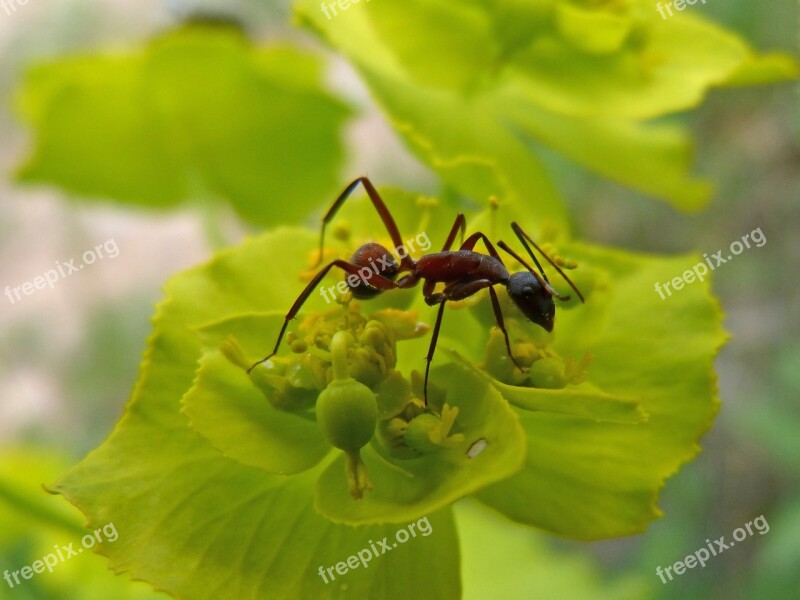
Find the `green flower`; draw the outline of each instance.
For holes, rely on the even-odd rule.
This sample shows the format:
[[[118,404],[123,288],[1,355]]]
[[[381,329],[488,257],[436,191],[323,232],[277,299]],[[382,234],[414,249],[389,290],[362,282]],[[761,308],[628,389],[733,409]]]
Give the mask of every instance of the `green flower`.
[[[698,452],[697,441],[717,412],[712,359],[725,337],[708,283],[697,283],[664,302],[652,286],[683,270],[697,258],[642,256],[551,238],[548,247],[575,264],[574,278],[586,296],[586,304],[560,303],[552,335],[523,320],[503,294],[501,300],[516,356],[529,368],[522,379],[509,377],[504,350],[487,318],[487,299],[479,295],[447,309],[432,373],[427,407],[422,401],[421,378],[429,336],[419,322],[430,321],[436,309],[425,306],[419,290],[385,293],[375,300],[326,305],[320,295],[312,295],[277,356],[248,373],[246,368],[271,348],[287,309],[300,289],[318,237],[311,230],[279,229],[217,255],[210,263],[173,277],[158,310],[141,377],[124,419],[106,442],[52,488],[81,508],[93,526],[113,520],[120,532],[120,542],[103,548],[113,567],[154,583],[181,597],[210,598],[223,581],[230,593],[268,597],[385,597],[383,582],[392,580],[392,597],[406,593],[435,598],[459,596],[458,547],[450,505],[468,494],[519,522],[574,538],[595,539],[641,532],[659,514],[655,499],[666,478]],[[428,516],[435,533],[422,544],[401,546],[366,569],[348,573],[347,590],[326,585],[316,573],[319,564],[333,564],[376,539],[392,535],[399,525]],[[359,386],[359,408],[374,402],[355,422],[358,440],[348,447],[348,414],[337,411],[338,397],[321,416],[319,396],[337,382]],[[345,257],[370,231],[368,219],[350,224],[351,236],[334,242],[331,252]],[[420,218],[404,194],[386,192],[403,228]],[[446,206],[432,207],[429,223],[434,231]],[[553,279],[554,286],[566,293],[566,284]]]

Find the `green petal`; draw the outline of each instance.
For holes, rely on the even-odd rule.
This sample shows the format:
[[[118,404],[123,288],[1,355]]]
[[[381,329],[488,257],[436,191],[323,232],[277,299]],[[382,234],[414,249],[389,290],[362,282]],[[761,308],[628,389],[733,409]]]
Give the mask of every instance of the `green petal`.
[[[355,502],[351,496],[344,475],[344,457],[340,457],[325,470],[317,484],[316,505],[321,513],[334,521],[355,524],[408,521],[432,512],[491,483],[504,479],[519,470],[524,460],[524,435],[513,412],[488,382],[459,365],[448,365],[434,371],[435,383],[447,390],[446,404],[459,408],[456,431],[464,435],[464,440],[458,444],[418,458],[403,460],[389,458],[374,445],[361,451],[374,489]],[[467,452],[480,439],[486,442],[485,450],[470,459]]]
[[[322,66],[317,58],[283,46],[258,51],[235,31],[188,27],[164,36],[139,51],[112,57],[100,54],[51,61],[32,68],[19,94],[20,110],[34,131],[34,152],[18,174],[23,181],[55,184],[72,193],[147,206],[173,205],[189,200],[225,199],[231,202],[242,217],[258,224],[296,221],[307,216],[318,202],[337,187],[339,163],[342,155],[339,133],[349,110],[321,90]],[[285,177],[285,173],[302,173],[303,177]]]
[[[210,350],[204,354],[195,383],[183,399],[183,411],[188,417],[192,427],[205,437],[212,445],[226,456],[243,464],[263,469],[270,473],[291,474],[303,471],[316,465],[331,449],[314,420],[275,409],[248,377],[244,370],[234,365],[217,350]],[[254,332],[273,331],[283,318],[275,316],[270,318],[247,317],[225,320],[220,326],[231,332],[246,330]],[[263,338],[256,345],[256,352],[265,345]]]
[[[609,284],[595,290],[582,308],[561,311],[557,316],[555,350],[564,355],[579,355],[588,350],[596,357],[589,369],[589,382],[602,392],[636,401],[649,416],[648,421],[630,426],[542,412],[517,411],[528,440],[527,467],[520,473],[477,494],[480,499],[515,520],[535,525],[565,536],[582,539],[594,539],[639,533],[659,514],[655,501],[665,479],[699,452],[698,439],[708,429],[718,409],[712,359],[726,337],[721,325],[722,316],[706,282],[696,281],[662,300],[654,288],[656,282],[667,282],[700,261],[698,256],[688,255],[667,259],[644,256],[575,244],[561,249],[563,254],[593,268],[607,271]]]
[[[449,354],[460,363],[491,383],[509,403],[518,408],[530,411],[554,413],[590,419],[596,421],[633,424],[645,421],[648,417],[637,401],[605,393],[588,384],[567,387],[562,389],[546,389],[508,385],[494,379],[482,371],[456,352],[450,350]]]

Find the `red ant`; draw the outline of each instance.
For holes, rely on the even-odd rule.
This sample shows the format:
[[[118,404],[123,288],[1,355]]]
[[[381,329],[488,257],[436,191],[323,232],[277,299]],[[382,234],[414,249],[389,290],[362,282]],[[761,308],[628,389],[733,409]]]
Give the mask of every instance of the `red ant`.
[[[493,285],[505,285],[510,298],[528,319],[550,332],[554,327],[555,306],[553,297],[565,302],[570,297],[561,295],[553,289],[541,265],[530,248],[529,243],[551,264],[584,302],[584,297],[574,284],[550,257],[513,221],[511,227],[538,269],[538,273],[521,257],[500,240],[497,245],[524,266],[526,270],[510,274],[492,243],[484,233],[476,232],[464,241],[456,252],[450,250],[460,230],[462,241],[467,226],[462,213],[457,216],[441,252],[427,254],[414,261],[406,251],[399,264],[386,248],[374,242],[365,243],[354,254],[349,262],[337,259],[322,268],[301,293],[287,313],[272,353],[251,366],[250,370],[276,354],[289,323],[331,268],[337,267],[355,278],[347,277],[347,285],[354,298],[368,299],[388,290],[414,287],[420,280],[424,280],[423,291],[425,302],[430,306],[439,305],[426,362],[424,393],[427,404],[427,385],[430,366],[436,346],[446,302],[462,300],[488,287],[497,326],[504,335],[508,355],[519,369],[524,370],[513,356],[499,301]],[[322,219],[319,256],[321,261],[324,243],[325,228],[357,186],[361,182],[397,249],[404,245],[394,219],[369,179],[363,176],[354,180],[343,190]],[[365,266],[374,273],[368,283],[358,274]],[[481,254],[473,250],[479,240],[483,241],[489,254]],[[446,284],[441,292],[434,291],[437,282]]]

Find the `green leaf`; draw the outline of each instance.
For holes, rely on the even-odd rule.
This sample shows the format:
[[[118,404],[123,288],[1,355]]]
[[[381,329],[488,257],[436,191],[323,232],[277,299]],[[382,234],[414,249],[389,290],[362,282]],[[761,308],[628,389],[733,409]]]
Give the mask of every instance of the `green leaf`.
[[[393,460],[375,444],[361,452],[374,489],[357,502],[353,501],[344,477],[344,457],[340,457],[329,466],[319,480],[316,492],[316,505],[321,514],[335,521],[354,524],[407,521],[432,512],[491,483],[504,479],[519,470],[524,460],[524,436],[514,414],[490,384],[457,364],[438,368],[434,376],[437,384],[447,389],[446,403],[459,409],[458,421],[463,440],[457,444],[414,459]],[[485,450],[470,459],[468,452],[480,439],[486,442]]]
[[[160,37],[141,50],[117,56],[98,54],[55,60],[32,68],[19,94],[20,110],[34,131],[34,152],[18,173],[21,181],[55,184],[72,193],[147,206],[171,206],[185,201],[228,200],[244,219],[260,224],[297,221],[307,216],[317,203],[335,190],[342,151],[338,135],[349,110],[321,90],[322,66],[318,58],[284,46],[257,50],[235,31],[205,27],[188,27]],[[288,178],[287,173],[303,174]]]
[[[699,452],[698,439],[709,427],[718,408],[712,358],[727,337],[721,326],[721,314],[706,282],[693,282],[663,300],[653,287],[658,282],[668,281],[700,262],[700,256],[686,255],[668,259],[637,255],[574,243],[559,249],[560,253],[578,261],[579,265],[606,272],[608,283],[596,287],[582,307],[562,311],[557,316],[554,350],[565,356],[593,353],[588,382],[602,392],[638,402],[650,418],[636,425],[601,422],[569,415],[521,410],[517,411],[528,438],[527,466],[521,473],[477,493],[478,498],[512,518],[571,538],[594,539],[639,533],[657,516],[656,499],[665,479]],[[515,391],[511,398],[525,392]]]
[[[113,520],[120,534],[117,543],[99,548],[110,559],[110,568],[150,582],[177,597],[198,600],[221,597],[318,598],[388,598],[412,594],[421,598],[454,598],[460,596],[457,542],[450,511],[429,515],[433,534],[404,543],[387,555],[375,558],[366,569],[357,569],[327,585],[318,574],[319,566],[332,566],[369,546],[369,541],[394,536],[398,525],[355,528],[334,524],[318,515],[313,508],[314,484],[324,465],[291,477],[273,475],[222,456],[205,438],[192,429],[181,411],[181,399],[192,386],[203,347],[195,329],[238,315],[283,310],[290,305],[301,284],[297,276],[308,266],[304,251],[286,253],[284,249],[311,250],[317,237],[306,231],[285,229],[248,241],[234,250],[221,252],[210,263],[175,276],[167,285],[167,299],[159,305],[142,372],[126,414],[110,438],[52,487],[84,512],[93,528]],[[309,311],[322,307],[321,298],[310,298]],[[435,563],[437,568],[418,568]]]

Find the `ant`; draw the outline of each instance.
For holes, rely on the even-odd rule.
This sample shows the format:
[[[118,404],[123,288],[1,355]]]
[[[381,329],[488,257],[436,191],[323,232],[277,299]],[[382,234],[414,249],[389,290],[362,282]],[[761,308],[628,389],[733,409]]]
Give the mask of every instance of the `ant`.
[[[427,405],[427,388],[430,365],[435,351],[446,302],[462,300],[488,287],[496,323],[503,334],[508,355],[518,369],[524,370],[513,356],[499,301],[493,285],[505,285],[511,299],[527,318],[549,332],[553,330],[555,311],[554,298],[564,301],[570,299],[554,290],[529,244],[535,248],[564,279],[584,303],[584,297],[571,280],[515,221],[510,226],[538,269],[538,273],[502,240],[497,245],[525,267],[525,271],[509,273],[496,249],[484,233],[477,232],[468,237],[455,252],[451,248],[459,231],[463,240],[466,228],[465,214],[459,213],[441,251],[424,255],[415,261],[405,252],[399,263],[385,247],[373,242],[364,243],[348,261],[337,259],[323,267],[305,287],[287,313],[272,353],[251,366],[248,372],[277,353],[288,324],[297,314],[312,292],[331,269],[336,266],[352,277],[347,277],[348,289],[356,299],[370,299],[387,290],[411,288],[424,279],[423,293],[426,304],[439,307],[426,360],[424,394]],[[362,184],[396,247],[403,247],[402,239],[394,219],[370,180],[363,176],[355,179],[342,191],[322,219],[319,255],[321,263],[326,227],[358,185]],[[357,274],[365,267],[374,272],[368,283]],[[489,255],[473,251],[478,241],[483,241]],[[442,292],[434,292],[437,282],[445,284]]]

